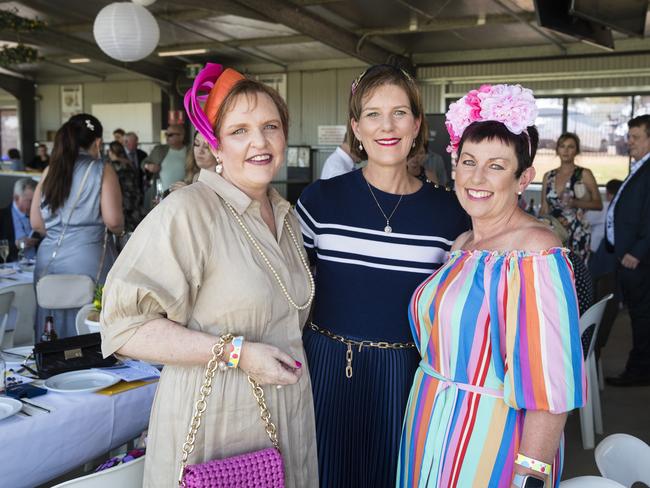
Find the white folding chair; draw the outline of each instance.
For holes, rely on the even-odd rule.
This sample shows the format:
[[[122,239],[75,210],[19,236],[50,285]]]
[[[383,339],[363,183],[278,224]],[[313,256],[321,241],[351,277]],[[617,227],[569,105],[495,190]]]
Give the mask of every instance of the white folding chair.
[[[6,326],[10,311],[14,301],[15,294],[13,291],[3,290],[0,294],[0,345],[2,345],[4,338]]]
[[[612,480],[605,478],[594,476],[583,476],[563,481],[560,484],[560,488],[624,488],[624,486]]]
[[[7,331],[5,341],[2,346],[5,348],[33,345],[35,337],[34,325],[36,309],[36,303],[33,283],[21,283],[3,287],[3,291],[10,291],[14,292],[14,299],[12,307],[15,311],[14,318],[15,322],[13,331]]]
[[[61,488],[65,487],[70,488],[141,488],[143,483],[144,464],[145,456],[142,456],[136,459],[102,471],[74,479],[54,486],[53,488]]]
[[[650,486],[650,446],[636,437],[626,434],[612,434],[601,441],[595,449],[595,458],[597,466],[603,477],[614,480],[628,488],[638,481]]]
[[[88,304],[81,307],[77,314],[75,322],[77,334],[80,335],[87,334],[91,333],[85,321],[87,317],[91,311],[95,310],[95,306],[92,304]]]
[[[607,301],[613,298],[613,294],[609,294],[587,310],[579,319],[581,337],[587,377],[587,386],[588,392],[585,406],[580,411],[580,418],[583,449],[593,449],[595,444],[595,432],[603,434],[603,426],[597,368],[595,358],[594,349],[598,332]]]

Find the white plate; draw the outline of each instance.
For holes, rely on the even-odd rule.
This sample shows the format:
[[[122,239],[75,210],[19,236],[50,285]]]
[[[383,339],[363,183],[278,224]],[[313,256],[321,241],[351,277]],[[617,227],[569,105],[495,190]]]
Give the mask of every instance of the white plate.
[[[7,366],[11,368],[17,365],[21,365],[26,357],[32,354],[33,346],[22,346],[20,347],[8,348],[3,351],[5,351],[19,355],[25,358],[20,358],[16,356],[10,354],[0,353],[0,354],[7,364]]]
[[[44,387],[52,391],[63,393],[72,393],[93,392],[111,386],[121,380],[110,374],[95,370],[83,370],[64,373],[52,377],[44,381]]]
[[[11,416],[15,414],[22,409],[22,403],[19,401],[12,398],[6,397],[0,397],[0,420]]]

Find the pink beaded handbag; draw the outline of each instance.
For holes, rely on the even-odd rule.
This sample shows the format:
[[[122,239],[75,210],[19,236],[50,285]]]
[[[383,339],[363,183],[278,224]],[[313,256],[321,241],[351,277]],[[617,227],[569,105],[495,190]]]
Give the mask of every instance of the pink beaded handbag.
[[[199,464],[187,465],[188,456],[193,451],[195,438],[201,423],[201,417],[207,407],[206,399],[211,392],[213,379],[226,343],[232,341],[232,335],[226,334],[212,348],[213,357],[208,363],[205,374],[205,380],[200,390],[200,397],[195,406],[188,434],[182,448],[182,457],[178,482],[180,487],[189,488],[285,488],[284,466],[277,437],[277,429],[271,421],[270,414],[265,402],[263,389],[248,375],[248,381],[252,388],[260,410],[260,416],[265,425],[265,429],[273,447],[220,460],[214,460]]]

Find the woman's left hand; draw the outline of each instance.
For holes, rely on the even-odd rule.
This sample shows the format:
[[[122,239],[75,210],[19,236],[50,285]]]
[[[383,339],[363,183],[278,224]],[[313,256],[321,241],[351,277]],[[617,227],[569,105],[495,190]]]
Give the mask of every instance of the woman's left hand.
[[[254,379],[261,385],[269,384],[282,385],[296,384],[302,375],[302,364],[278,348],[268,344],[245,341],[242,347],[240,358],[239,368]]]

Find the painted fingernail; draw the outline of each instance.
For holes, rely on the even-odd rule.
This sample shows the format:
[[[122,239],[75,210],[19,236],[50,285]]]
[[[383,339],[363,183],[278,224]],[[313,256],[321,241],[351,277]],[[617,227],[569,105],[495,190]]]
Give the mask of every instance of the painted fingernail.
[[[302,367],[302,363],[298,361],[295,361],[295,362],[297,368],[301,368]]]

